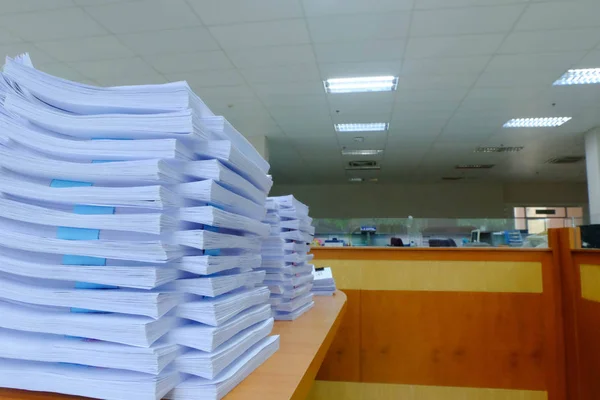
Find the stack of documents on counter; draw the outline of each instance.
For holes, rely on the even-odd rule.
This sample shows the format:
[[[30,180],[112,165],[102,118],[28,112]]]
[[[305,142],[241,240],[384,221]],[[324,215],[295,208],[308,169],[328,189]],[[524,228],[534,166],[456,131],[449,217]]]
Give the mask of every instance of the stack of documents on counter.
[[[336,291],[336,287],[332,272],[330,267],[325,267],[321,268],[314,268],[313,273],[314,278],[312,292],[315,295],[328,296],[332,295]]]
[[[264,221],[271,225],[271,236],[263,240],[262,247],[263,262],[261,268],[266,272],[265,281],[271,292],[269,301],[275,311],[275,319],[286,320],[294,320],[314,306],[311,290],[313,285],[312,266],[306,262],[311,258],[306,254],[310,249],[309,245],[314,234],[314,228],[311,224],[312,220],[308,215],[308,207],[291,196],[283,196],[281,197],[272,197],[267,200],[267,217]]]
[[[27,54],[7,59],[0,77],[0,387],[54,392],[112,400],[156,400],[164,397],[220,399],[277,349],[278,337],[269,337],[273,323],[265,270],[261,270],[263,239],[271,235],[271,226],[266,222],[266,199],[272,184],[267,161],[223,117],[215,116],[184,82],[166,84],[101,88],[56,78],[35,69]]]

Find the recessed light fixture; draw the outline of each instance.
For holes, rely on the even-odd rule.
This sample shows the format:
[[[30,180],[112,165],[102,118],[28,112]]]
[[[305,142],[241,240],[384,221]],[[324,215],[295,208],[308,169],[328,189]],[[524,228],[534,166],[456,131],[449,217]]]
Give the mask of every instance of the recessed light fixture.
[[[323,82],[326,93],[350,93],[371,92],[392,91],[396,90],[398,82],[398,77],[392,76],[373,76],[369,77],[362,77],[340,78],[328,79]]]
[[[572,119],[571,117],[546,117],[542,118],[524,118],[512,119],[507,122],[502,126],[505,128],[525,128],[548,127],[557,127],[562,125]]]
[[[364,179],[362,178],[356,177],[352,177],[354,178],[349,178],[349,181],[352,182],[363,182]]]
[[[355,137],[353,140],[356,142],[364,142],[364,137],[362,137],[358,136],[360,137]]]
[[[381,155],[384,151],[379,149],[377,150],[342,150],[342,155],[345,156],[368,156]]]
[[[386,131],[389,127],[389,123],[343,123],[339,124],[335,124],[334,127],[337,132],[367,132]]]
[[[552,84],[556,86],[565,85],[594,84],[600,83],[600,68],[591,68],[587,69],[573,69],[569,70],[556,81]]]

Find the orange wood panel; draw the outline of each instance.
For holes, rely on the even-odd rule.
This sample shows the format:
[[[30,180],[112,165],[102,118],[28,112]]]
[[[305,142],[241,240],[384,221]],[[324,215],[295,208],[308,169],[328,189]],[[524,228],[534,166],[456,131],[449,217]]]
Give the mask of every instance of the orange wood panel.
[[[578,306],[579,314],[578,334],[580,351],[579,358],[580,366],[579,370],[580,374],[580,400],[596,400],[600,398],[600,303],[584,299],[580,299]]]
[[[347,303],[346,312],[344,316],[339,329],[321,367],[317,376],[317,380],[356,382],[360,382],[360,316],[361,308],[360,304],[361,294],[361,290],[343,290],[347,297]]]
[[[327,248],[325,247],[312,247],[311,252],[315,255],[315,259],[338,259],[361,260],[442,260],[465,261],[538,261],[545,254],[552,254],[550,249],[477,248],[423,248],[361,247]]]
[[[545,346],[545,328],[542,295],[536,294],[508,293],[422,292],[376,291],[363,291],[361,298],[361,346],[362,356],[361,373],[364,382],[393,383],[420,385],[476,387],[540,390],[546,390],[545,364],[549,356]]]

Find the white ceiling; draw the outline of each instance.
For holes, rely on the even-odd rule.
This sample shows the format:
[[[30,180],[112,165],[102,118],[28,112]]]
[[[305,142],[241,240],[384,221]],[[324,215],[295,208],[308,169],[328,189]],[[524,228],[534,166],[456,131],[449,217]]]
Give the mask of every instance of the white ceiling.
[[[384,181],[438,181],[444,176],[464,176],[469,179],[568,181],[585,181],[585,163],[563,166],[545,164],[552,157],[583,154],[583,133],[600,124],[600,86],[554,87],[550,84],[570,67],[600,67],[600,0],[589,0],[87,0],[2,0],[0,7],[0,53],[12,55],[29,50],[38,69],[66,78],[99,85],[154,83],[185,79],[215,112],[223,114],[246,136],[268,135],[272,172],[279,183],[346,182],[349,176],[343,168],[350,158],[341,156],[341,148],[384,148],[380,172],[363,174]],[[321,81],[325,78],[377,74],[400,75],[398,91],[391,93],[325,95]],[[500,128],[509,118],[570,115],[574,119],[560,128],[524,130]],[[391,122],[388,133],[335,134],[334,122]],[[479,154],[472,151],[478,145],[525,146],[524,151],[514,154]],[[489,171],[458,172],[453,168],[457,164],[492,163],[497,166]],[[364,143],[356,143],[353,136],[365,136]]]

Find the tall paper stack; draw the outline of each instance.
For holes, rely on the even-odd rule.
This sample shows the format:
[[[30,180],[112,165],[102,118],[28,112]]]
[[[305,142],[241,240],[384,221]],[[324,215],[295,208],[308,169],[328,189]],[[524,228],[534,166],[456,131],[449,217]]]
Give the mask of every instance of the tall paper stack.
[[[271,225],[272,236],[263,240],[263,262],[262,267],[266,272],[265,282],[271,291],[270,301],[274,309],[275,320],[294,320],[314,306],[311,290],[313,278],[312,274],[313,266],[307,262],[312,259],[312,255],[307,254],[310,248],[309,244],[314,234],[314,227],[311,226],[312,220],[308,215],[308,207],[290,196],[270,197],[267,203],[267,220]]]
[[[269,226],[260,221],[266,216],[265,200],[272,183],[266,174],[269,166],[252,147],[224,118],[213,115],[186,83],[100,88],[67,81],[36,71],[27,55],[7,60],[0,81],[0,316],[0,387],[56,392],[106,399],[221,398],[277,349],[279,337],[268,337],[273,324],[263,272],[252,270],[261,264],[261,239],[269,234]]]

